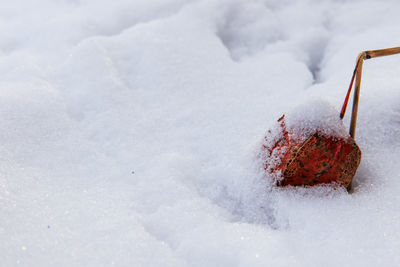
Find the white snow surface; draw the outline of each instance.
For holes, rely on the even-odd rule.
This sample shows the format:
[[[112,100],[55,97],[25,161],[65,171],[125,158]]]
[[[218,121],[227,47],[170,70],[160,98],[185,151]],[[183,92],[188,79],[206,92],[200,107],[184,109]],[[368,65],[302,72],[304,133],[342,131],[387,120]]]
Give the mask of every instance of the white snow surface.
[[[345,95],[357,54],[364,50],[400,45],[400,1],[287,0],[64,0],[20,1],[2,0],[0,11],[0,266],[230,266],[400,266],[400,81],[400,56],[367,60],[364,66],[356,140],[362,151],[362,161],[354,181],[354,193],[327,187],[277,189],[271,186],[260,164],[258,156],[265,133],[283,113],[292,112],[297,105],[310,105],[309,99],[318,98],[339,109]]]
[[[329,136],[337,138],[347,138],[349,135],[347,130],[339,116],[338,110],[328,102],[316,99],[306,101],[288,112],[284,118],[286,130],[288,131],[289,135],[296,140],[300,140],[318,132],[326,136]]]

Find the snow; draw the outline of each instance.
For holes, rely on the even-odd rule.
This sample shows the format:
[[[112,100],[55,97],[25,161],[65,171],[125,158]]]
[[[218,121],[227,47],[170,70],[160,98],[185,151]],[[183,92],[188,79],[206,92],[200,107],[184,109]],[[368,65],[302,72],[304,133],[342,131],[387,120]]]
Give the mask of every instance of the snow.
[[[305,108],[320,108],[334,120],[332,108],[340,109],[359,51],[399,45],[398,1],[359,1],[197,0],[107,1],[103,0],[15,1],[3,0],[0,12],[0,241],[1,261],[4,266],[390,266],[400,266],[400,169],[397,164],[400,148],[400,101],[399,56],[367,60],[364,65],[356,140],[362,151],[362,161],[354,181],[354,193],[328,187],[276,189],[269,184],[260,165],[258,156],[263,136],[283,113],[302,115]],[[349,110],[344,122],[348,128]]]
[[[324,135],[339,138],[346,138],[349,136],[342,120],[338,117],[339,111],[328,102],[318,99],[311,99],[313,100],[308,100],[292,109],[285,117],[285,123],[288,133],[296,140],[308,137],[318,132]]]

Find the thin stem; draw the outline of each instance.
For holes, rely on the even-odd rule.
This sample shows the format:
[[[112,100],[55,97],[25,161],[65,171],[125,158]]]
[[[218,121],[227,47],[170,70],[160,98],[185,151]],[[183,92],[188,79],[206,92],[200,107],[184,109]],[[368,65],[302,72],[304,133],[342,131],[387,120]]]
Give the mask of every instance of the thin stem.
[[[360,89],[362,73],[363,61],[363,56],[360,56],[358,65],[356,73],[356,77],[355,88],[353,99],[353,103],[351,119],[349,135],[354,139],[355,137],[356,125],[358,110],[359,99],[360,93]]]
[[[359,61],[357,61],[355,68],[353,72],[353,73],[349,87],[346,95],[345,100],[342,107],[340,114],[340,119],[343,119],[346,111],[349,98],[350,94],[352,90],[352,88],[356,74],[357,69],[359,64]]]
[[[372,50],[366,51],[364,52],[366,56],[365,55],[365,59],[375,58],[376,57],[387,56],[396,54],[400,53],[400,47],[394,47],[392,48],[380,49],[376,50]]]
[[[360,90],[362,71],[363,60],[372,58],[398,54],[400,53],[400,47],[395,47],[391,48],[381,49],[375,50],[371,50],[365,51],[359,54],[357,58],[357,62],[351,80],[340,114],[340,119],[343,119],[346,111],[349,98],[353,85],[355,79],[355,89],[354,94],[352,111],[350,129],[349,133],[352,138],[356,137],[355,136],[356,124],[358,109],[359,98],[360,94]]]

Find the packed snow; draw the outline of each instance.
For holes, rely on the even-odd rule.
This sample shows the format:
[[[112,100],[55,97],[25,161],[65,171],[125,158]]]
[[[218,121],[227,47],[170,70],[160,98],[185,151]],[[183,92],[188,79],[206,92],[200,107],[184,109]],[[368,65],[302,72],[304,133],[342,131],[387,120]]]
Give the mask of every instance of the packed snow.
[[[358,53],[364,50],[398,46],[400,33],[399,1],[295,0],[291,1],[273,0],[64,0],[20,1],[2,0],[0,12],[0,266],[208,266],[400,266],[400,260],[400,77],[400,55],[368,60],[364,65],[356,140],[362,151],[362,161],[354,181],[354,192],[326,187],[277,189],[268,182],[258,157],[264,135],[284,113],[297,114],[296,107],[325,103],[329,114],[332,106],[339,109],[344,99]],[[348,128],[348,113],[343,123]]]

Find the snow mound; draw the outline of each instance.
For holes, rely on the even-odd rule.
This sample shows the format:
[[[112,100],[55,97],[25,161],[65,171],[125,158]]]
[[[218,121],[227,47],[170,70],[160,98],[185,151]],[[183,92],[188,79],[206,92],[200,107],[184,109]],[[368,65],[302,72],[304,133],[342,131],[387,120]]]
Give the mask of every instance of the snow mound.
[[[339,113],[329,102],[318,99],[312,99],[296,107],[285,115],[285,126],[292,138],[296,138],[307,137],[317,132],[327,136],[339,138],[347,138],[348,134],[343,122],[339,117]]]

